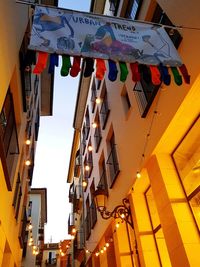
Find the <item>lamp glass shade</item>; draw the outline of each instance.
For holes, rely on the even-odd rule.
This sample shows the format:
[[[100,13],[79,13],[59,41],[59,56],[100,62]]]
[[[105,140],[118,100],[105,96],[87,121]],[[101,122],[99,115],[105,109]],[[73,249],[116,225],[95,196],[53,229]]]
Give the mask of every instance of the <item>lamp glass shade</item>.
[[[94,193],[94,195],[96,206],[98,210],[104,210],[105,208],[105,201],[107,197],[105,190],[101,189],[97,189]]]

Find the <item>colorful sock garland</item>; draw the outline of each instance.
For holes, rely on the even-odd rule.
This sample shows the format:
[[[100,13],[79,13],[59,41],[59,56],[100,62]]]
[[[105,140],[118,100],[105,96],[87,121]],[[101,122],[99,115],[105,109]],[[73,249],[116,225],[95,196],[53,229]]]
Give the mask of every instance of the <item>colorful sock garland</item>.
[[[68,76],[69,72],[69,68],[70,70],[71,66],[70,56],[66,55],[62,55],[62,63],[61,72],[61,76]]]
[[[141,64],[135,62],[133,63],[129,63],[130,68],[133,82],[138,82],[142,79],[148,84],[152,84],[158,87],[162,82],[166,85],[170,85],[171,81],[171,75],[168,73],[170,68],[174,79],[175,84],[179,86],[183,83],[183,79],[186,84],[190,84],[190,76],[186,67],[185,64],[177,67],[172,66],[170,67],[164,66],[161,62],[158,66]],[[87,57],[88,58],[84,58],[85,66],[83,75],[86,77],[90,77],[94,70],[94,60],[96,60],[96,79],[103,80],[105,74],[106,68],[105,60],[101,59],[95,59]],[[81,69],[80,65],[81,63],[81,56],[73,56],[73,63],[71,66],[70,55],[62,55],[62,59],[61,76],[66,76],[70,73],[71,77],[76,77],[79,73]],[[48,58],[48,53],[44,52],[38,52],[37,62],[32,72],[39,75],[46,67],[47,62]],[[116,81],[118,74],[118,70],[116,62],[108,58],[108,64],[109,70],[108,75],[108,79],[112,82]],[[129,69],[126,62],[118,62],[120,71],[120,81],[125,82],[129,73]],[[58,54],[51,54],[50,57],[48,72],[53,74],[55,66],[58,66]],[[30,59],[31,65],[34,61],[31,57],[31,53],[29,53],[31,58],[26,60],[28,63]]]

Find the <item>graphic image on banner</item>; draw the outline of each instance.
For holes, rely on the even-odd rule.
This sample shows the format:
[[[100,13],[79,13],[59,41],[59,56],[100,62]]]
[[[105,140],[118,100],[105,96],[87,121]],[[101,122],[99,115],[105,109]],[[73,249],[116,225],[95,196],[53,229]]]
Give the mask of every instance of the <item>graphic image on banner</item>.
[[[35,11],[31,35],[31,39],[29,49],[62,55],[65,54],[73,56],[78,56],[107,59],[111,59],[116,61],[133,62],[137,62],[142,64],[157,65],[160,63],[167,66],[182,66],[182,61],[177,51],[164,28],[150,24],[128,20],[96,15],[74,11],[38,6],[36,6]]]

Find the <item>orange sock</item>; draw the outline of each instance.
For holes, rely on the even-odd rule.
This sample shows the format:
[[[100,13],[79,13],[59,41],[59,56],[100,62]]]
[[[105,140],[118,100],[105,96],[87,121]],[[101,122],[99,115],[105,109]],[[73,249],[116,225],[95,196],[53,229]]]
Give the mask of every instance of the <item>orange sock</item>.
[[[40,51],[38,54],[38,57],[37,62],[34,68],[33,73],[36,74],[40,74],[45,68],[47,64],[48,54],[49,53],[43,52]]]
[[[106,67],[105,63],[103,59],[96,59],[96,78],[100,80],[103,80],[105,74],[106,68]]]
[[[159,70],[157,66],[151,65],[149,66],[151,73],[151,79],[153,84],[155,85],[159,85],[161,82],[161,75]]]

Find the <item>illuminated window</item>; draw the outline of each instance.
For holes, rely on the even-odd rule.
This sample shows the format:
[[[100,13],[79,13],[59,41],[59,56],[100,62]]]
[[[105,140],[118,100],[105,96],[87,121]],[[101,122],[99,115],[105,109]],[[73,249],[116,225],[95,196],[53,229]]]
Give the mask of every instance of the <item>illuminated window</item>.
[[[189,203],[193,213],[194,217],[199,229],[200,229],[200,130],[199,132],[200,126],[200,119],[199,116],[190,129],[183,138],[177,147],[172,155],[180,178]]]
[[[151,187],[149,187],[145,193],[146,203],[147,203],[147,207],[149,214],[153,232],[155,242],[158,254],[158,256],[160,263],[161,266],[171,266],[171,264],[167,248],[165,240],[161,226],[159,216],[157,210],[156,204],[154,198]]]

